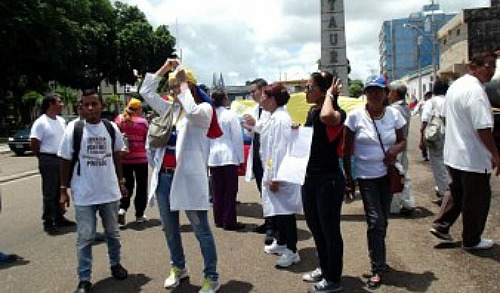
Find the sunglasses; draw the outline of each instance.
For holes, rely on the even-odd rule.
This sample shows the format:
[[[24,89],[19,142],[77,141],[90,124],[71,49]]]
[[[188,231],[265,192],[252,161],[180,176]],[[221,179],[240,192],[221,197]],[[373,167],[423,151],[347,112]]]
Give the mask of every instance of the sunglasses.
[[[308,85],[305,87],[305,91],[308,92],[310,92],[315,90],[319,88],[319,86],[315,85]]]

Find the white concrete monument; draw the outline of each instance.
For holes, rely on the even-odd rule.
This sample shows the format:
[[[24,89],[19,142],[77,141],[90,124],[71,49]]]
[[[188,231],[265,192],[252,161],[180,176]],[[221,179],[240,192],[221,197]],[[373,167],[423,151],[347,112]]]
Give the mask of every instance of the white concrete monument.
[[[346,53],[345,25],[344,4],[344,0],[321,0],[321,49],[320,70],[324,70],[329,72],[340,78],[341,78],[343,86],[342,95],[349,95],[348,84],[348,65]]]

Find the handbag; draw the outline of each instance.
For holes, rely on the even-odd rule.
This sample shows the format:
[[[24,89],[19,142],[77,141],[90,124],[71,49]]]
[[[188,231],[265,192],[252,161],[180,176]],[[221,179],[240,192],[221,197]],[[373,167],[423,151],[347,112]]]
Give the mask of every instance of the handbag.
[[[175,102],[171,106],[171,107],[158,117],[154,118],[149,125],[148,136],[149,145],[153,148],[163,148],[167,146],[169,140],[173,130],[180,117],[180,114],[176,122],[173,118],[175,110]]]
[[[389,178],[390,184],[390,188],[391,194],[400,193],[403,191],[404,187],[404,174],[401,174],[401,173],[397,167],[392,163],[392,164],[388,165],[387,168],[387,173]],[[385,148],[384,148],[380,134],[376,125],[375,121],[372,116],[368,109],[366,110],[369,114],[375,128],[378,138],[379,142],[384,154],[386,154]]]

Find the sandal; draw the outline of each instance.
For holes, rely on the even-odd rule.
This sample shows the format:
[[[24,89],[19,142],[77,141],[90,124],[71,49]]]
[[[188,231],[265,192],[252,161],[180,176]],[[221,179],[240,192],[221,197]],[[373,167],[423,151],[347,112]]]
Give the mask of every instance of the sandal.
[[[376,274],[376,273],[370,277],[366,283],[368,288],[371,289],[375,289],[379,288],[382,283],[382,277],[380,274]]]

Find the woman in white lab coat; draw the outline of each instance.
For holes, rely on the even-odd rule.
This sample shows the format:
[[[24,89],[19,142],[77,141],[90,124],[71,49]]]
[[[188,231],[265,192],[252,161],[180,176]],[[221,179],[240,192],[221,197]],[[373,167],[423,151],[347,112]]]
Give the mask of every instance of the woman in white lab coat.
[[[302,206],[300,194],[300,185],[276,181],[275,179],[281,163],[285,155],[290,138],[292,121],[288,113],[284,107],[290,97],[285,87],[279,83],[274,83],[264,88],[264,91],[261,98],[261,105],[264,110],[270,113],[267,121],[262,124],[262,129],[258,130],[261,134],[261,156],[264,169],[264,173],[262,183],[262,201],[264,217],[273,217],[273,222],[278,233],[278,239],[271,244],[265,247],[265,252],[275,254],[281,255],[277,262],[277,267],[287,267],[301,260],[297,251],[297,230],[295,214],[301,211]]]
[[[142,85],[140,93],[154,110],[160,115],[174,106],[174,118],[176,131],[165,148],[151,149],[153,156],[148,158],[153,170],[151,185],[151,192],[156,194],[160,215],[170,254],[171,269],[168,277],[164,283],[164,288],[174,288],[180,284],[180,280],[188,277],[188,273],[181,239],[179,219],[179,211],[184,210],[190,222],[194,232],[200,244],[200,249],[204,259],[204,279],[200,293],[217,291],[220,286],[219,277],[216,269],[217,263],[217,256],[214,238],[209,225],[207,212],[210,207],[209,200],[207,170],[207,165],[209,150],[209,140],[214,120],[214,111],[209,102],[211,100],[196,85],[196,81],[191,72],[182,70],[177,74],[177,78],[169,79],[169,84],[176,102],[166,101],[156,92],[160,79],[168,72],[178,66],[178,61],[170,59],[154,74],[147,74]]]

